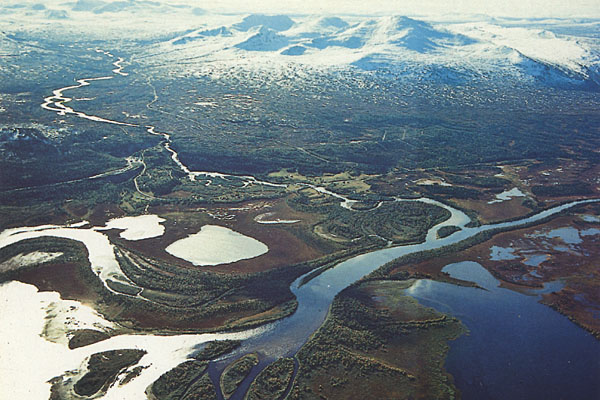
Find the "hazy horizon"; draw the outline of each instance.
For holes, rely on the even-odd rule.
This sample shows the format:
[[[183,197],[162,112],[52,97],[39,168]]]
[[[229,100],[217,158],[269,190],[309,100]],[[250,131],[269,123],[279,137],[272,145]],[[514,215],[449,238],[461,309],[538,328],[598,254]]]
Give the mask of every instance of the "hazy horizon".
[[[174,0],[144,1],[128,0],[138,5],[159,5],[192,7],[212,13],[250,13],[283,14],[363,15],[398,14],[413,16],[426,16],[433,17],[482,14],[494,17],[527,18],[600,18],[600,8],[596,1],[580,0],[565,2],[557,0],[544,1],[522,0],[510,0],[500,3],[481,2],[472,0],[457,0],[445,2],[434,0],[425,0],[417,4],[406,0],[389,2],[379,0],[366,3],[358,0],[324,2],[315,0],[294,0],[283,2],[272,0],[251,0],[242,4],[229,0],[215,0],[209,4],[188,0]],[[21,5],[43,7],[47,9],[70,9],[77,3],[88,5],[118,3],[123,4],[127,1],[82,0],[67,2],[59,0],[41,2],[37,0],[8,0],[3,7],[13,7]]]

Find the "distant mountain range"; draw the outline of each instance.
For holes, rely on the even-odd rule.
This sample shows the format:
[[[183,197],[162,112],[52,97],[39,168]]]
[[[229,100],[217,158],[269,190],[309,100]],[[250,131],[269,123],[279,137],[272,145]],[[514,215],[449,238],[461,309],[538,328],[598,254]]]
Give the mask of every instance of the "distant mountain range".
[[[158,45],[177,48],[187,55],[205,56],[207,61],[214,59],[231,59],[253,57],[256,61],[295,62],[311,65],[351,66],[364,70],[404,71],[408,73],[436,71],[438,79],[456,80],[457,75],[482,75],[498,73],[516,75],[554,85],[599,86],[600,58],[592,39],[588,43],[575,36],[557,35],[545,29],[503,26],[485,22],[453,24],[435,24],[403,16],[358,18],[320,17],[291,18],[287,16],[251,15],[234,24],[189,32]]]
[[[78,0],[74,2],[57,3],[51,8],[40,3],[28,3],[0,6],[0,13],[14,20],[24,17],[42,18],[55,24],[81,24],[82,29],[93,29],[86,25],[91,17],[114,24],[131,19],[155,21],[163,16],[173,15],[184,16],[187,26],[176,26],[179,20],[174,18],[171,32],[165,33],[165,24],[161,25],[161,34],[151,33],[155,26],[151,23],[137,25],[144,40],[142,51],[160,57],[166,53],[170,64],[180,59],[209,63],[213,62],[238,64],[243,59],[245,67],[296,64],[319,67],[352,68],[365,71],[381,71],[424,79],[432,79],[455,83],[475,77],[491,79],[509,77],[553,85],[600,89],[600,20],[510,20],[479,16],[444,22],[428,21],[402,16],[359,16],[213,15],[193,6],[168,4],[155,1],[129,0],[115,1],[93,0]],[[96,34],[102,34],[102,30],[97,28]]]
[[[257,62],[295,62],[309,65],[332,66],[352,66],[361,70],[402,72],[406,74],[422,74],[423,78],[432,77],[453,82],[473,76],[500,74],[535,80],[546,84],[596,87],[600,84],[599,73],[600,60],[591,40],[589,45],[577,37],[555,34],[547,30],[536,28],[510,27],[484,22],[453,24],[435,24],[403,16],[358,18],[320,17],[291,18],[287,16],[251,15],[234,24],[192,31],[157,45],[176,48],[187,57],[202,57],[209,61],[252,57]]]

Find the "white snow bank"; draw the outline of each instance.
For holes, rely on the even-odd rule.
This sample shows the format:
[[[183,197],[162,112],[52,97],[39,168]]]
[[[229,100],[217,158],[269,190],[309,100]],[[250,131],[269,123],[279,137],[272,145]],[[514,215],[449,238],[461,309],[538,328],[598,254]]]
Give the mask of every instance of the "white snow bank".
[[[492,204],[501,202],[509,200],[515,197],[525,197],[526,195],[521,191],[517,188],[516,187],[510,190],[506,191],[505,191],[496,195],[496,199],[494,200],[489,201],[488,204]]]
[[[503,27],[489,23],[477,22],[450,26],[449,29],[473,38],[491,43],[499,47],[508,47],[517,51],[526,57],[549,64],[565,68],[579,73],[583,72],[582,67],[590,56],[590,52],[581,42],[566,36],[560,37],[549,31],[535,28],[511,27]]]
[[[4,272],[16,270],[20,268],[33,265],[40,264],[50,261],[57,258],[63,254],[62,252],[51,252],[53,253],[39,251],[35,251],[25,254],[21,253],[11,258],[0,264],[0,272]]]
[[[265,244],[253,238],[244,235],[225,227],[214,225],[204,225],[199,232],[177,241],[167,247],[166,251],[174,256],[190,262],[195,265],[203,265],[203,266],[224,264],[246,259],[254,258],[267,252],[268,248]]]
[[[119,236],[125,239],[133,241],[163,236],[165,229],[165,227],[159,224],[166,220],[155,215],[142,215],[140,216],[111,219],[106,225],[106,229],[121,229],[124,231]]]
[[[50,342],[41,335],[50,325],[57,335],[52,339],[60,338],[59,333],[74,327],[99,327],[109,328],[113,325],[105,320],[91,309],[77,302],[62,300],[56,292],[38,292],[34,286],[14,281],[0,284],[0,341],[2,348],[0,357],[0,399],[46,399],[50,397],[50,386],[47,381],[68,371],[80,369],[87,358],[95,353],[120,349],[144,349],[147,353],[137,365],[145,366],[140,375],[123,386],[115,384],[107,392],[105,399],[145,399],[144,390],[163,374],[189,358],[195,347],[202,343],[214,340],[243,340],[268,328],[261,328],[235,333],[167,336],[149,335],[121,335],[87,346],[71,350],[64,344],[65,340],[56,340],[60,343]]]

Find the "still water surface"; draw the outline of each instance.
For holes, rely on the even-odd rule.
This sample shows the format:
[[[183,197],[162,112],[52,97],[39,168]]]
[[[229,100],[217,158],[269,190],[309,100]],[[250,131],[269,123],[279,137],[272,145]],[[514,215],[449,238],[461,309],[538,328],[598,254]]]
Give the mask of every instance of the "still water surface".
[[[600,399],[600,343],[591,335],[548,307],[539,303],[539,295],[525,295],[498,286],[499,282],[479,264],[474,262],[462,262],[446,266],[443,271],[459,279],[475,282],[484,289],[460,286],[428,280],[417,281],[407,292],[421,303],[457,317],[466,325],[470,332],[451,342],[446,367],[453,376],[465,399]]]

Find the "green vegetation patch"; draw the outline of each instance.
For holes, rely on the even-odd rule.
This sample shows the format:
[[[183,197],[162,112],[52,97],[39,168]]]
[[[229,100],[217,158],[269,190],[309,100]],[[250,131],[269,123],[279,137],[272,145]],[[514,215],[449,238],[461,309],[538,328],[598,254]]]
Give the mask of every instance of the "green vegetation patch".
[[[93,354],[88,362],[88,371],[74,386],[75,393],[82,396],[91,396],[101,390],[105,390],[111,385],[122,370],[137,363],[147,353],[142,350],[127,349],[123,350],[114,350]]]
[[[209,361],[221,355],[228,353],[240,345],[240,341],[225,340],[209,342],[195,355],[193,360],[189,360],[182,363],[162,375],[150,386],[149,391],[156,400],[211,399],[216,398],[216,392],[214,386],[206,373]]]
[[[379,237],[379,239],[390,240],[396,243],[406,243],[423,241],[429,228],[450,217],[449,211],[434,205],[413,201],[393,201],[385,203],[379,207],[365,211],[351,211],[343,208],[336,204],[325,205],[316,208],[316,212],[326,215],[323,222],[316,226],[315,231],[335,240],[354,241],[363,238]],[[296,202],[302,210],[309,204],[303,205],[304,200],[300,198]]]
[[[111,336],[104,332],[91,329],[81,329],[74,332],[73,336],[69,339],[68,347],[71,349],[82,347],[108,339]]]
[[[548,186],[533,186],[531,189],[533,194],[537,196],[551,197],[566,196],[574,196],[589,195],[594,193],[590,186],[586,183],[582,182],[577,183],[559,184]]]
[[[457,226],[453,225],[448,225],[450,226],[444,226],[439,229],[437,233],[438,237],[440,238],[444,238],[456,232],[461,230],[461,228]]]
[[[93,136],[100,137],[111,129],[87,131],[76,134],[69,134],[64,136],[61,143],[49,140],[40,129],[18,127],[20,128],[0,128],[0,152],[13,154],[13,157],[3,157],[0,161],[0,169],[11,173],[0,174],[0,185],[3,189],[36,186],[78,179],[96,175],[103,172],[123,167],[124,162],[107,151],[90,142]],[[4,141],[3,136],[12,132],[21,135],[24,139]],[[115,150],[119,148],[118,144],[113,142]],[[52,168],[58,164],[61,168]]]
[[[181,400],[216,400],[217,396],[215,388],[210,378],[206,373],[202,377],[192,384],[187,392],[181,398]]]
[[[419,304],[415,299],[405,295],[404,291],[414,281],[372,281],[346,289],[337,296],[325,323],[307,344],[297,354],[300,366],[289,398],[294,399],[344,398],[378,399],[383,398],[406,399],[452,399],[456,397],[456,391],[449,376],[442,368],[448,348],[448,341],[454,339],[465,331],[459,321]]]
[[[14,269],[8,269],[5,271],[0,270],[0,282],[15,279],[20,272],[36,268],[43,264],[74,263],[88,265],[87,252],[85,246],[79,242],[73,240],[53,237],[39,237],[41,238],[26,239],[0,249],[0,264],[10,260],[14,257],[20,255],[27,255],[39,251],[46,253],[62,253],[61,255],[47,262],[37,263]]]
[[[149,366],[136,366],[128,372],[126,374],[120,381],[119,384],[121,386],[128,384],[129,382],[135,378],[140,375],[143,370]]]
[[[279,399],[285,392],[294,373],[294,360],[291,358],[281,358],[268,366],[259,374],[250,387],[246,397],[247,400],[272,399]]]
[[[149,390],[154,397],[158,400],[169,400],[182,399],[189,387],[201,376],[205,373],[208,365],[206,361],[190,360],[180,364],[174,368],[160,376],[151,386]]]
[[[254,366],[258,364],[259,360],[257,354],[248,354],[229,365],[223,372],[221,379],[221,390],[226,398],[230,397],[235,391],[239,385],[246,377]]]
[[[221,319],[229,314],[236,314],[222,323],[227,328],[240,327],[240,313],[249,313],[256,314],[270,310],[277,306],[290,302],[296,302],[289,288],[290,284],[300,275],[315,267],[315,263],[307,262],[252,274],[221,274],[202,269],[183,268],[160,261],[120,248],[116,253],[118,260],[125,275],[138,286],[145,288],[141,295],[155,302],[150,302],[128,297],[119,299],[120,305],[124,305],[129,311],[167,314],[173,325],[184,329],[202,320],[209,320],[216,317]],[[274,313],[268,316],[269,320],[280,318],[290,313],[295,307],[286,307],[281,313]],[[251,324],[268,322],[262,320],[247,322]]]
[[[431,185],[426,186],[422,186],[421,190],[428,196],[435,197],[437,196],[448,197],[459,199],[478,199],[481,197],[481,193],[479,190],[458,186],[451,186]]]
[[[141,289],[140,288],[132,287],[131,285],[109,279],[107,279],[106,282],[107,286],[111,289],[119,293],[122,293],[127,295],[134,296],[138,295],[141,291]]]
[[[193,356],[196,360],[207,361],[211,360],[224,354],[228,353],[232,351],[236,348],[240,346],[241,342],[237,340],[224,340],[220,341],[214,341],[207,343],[205,347]]]

